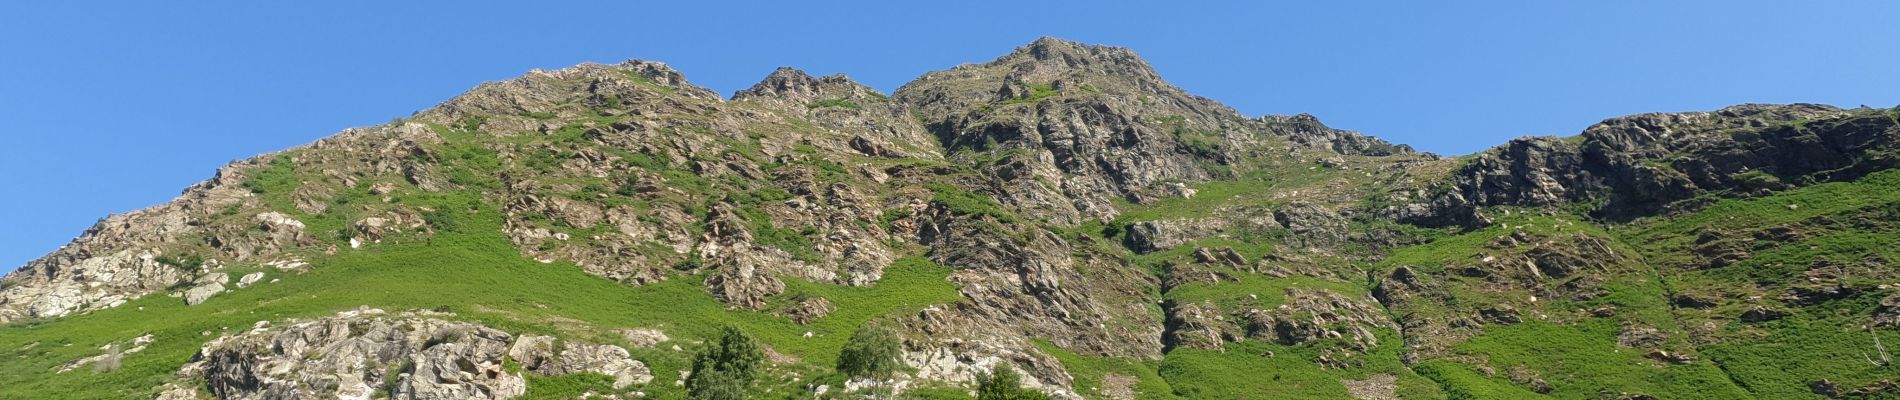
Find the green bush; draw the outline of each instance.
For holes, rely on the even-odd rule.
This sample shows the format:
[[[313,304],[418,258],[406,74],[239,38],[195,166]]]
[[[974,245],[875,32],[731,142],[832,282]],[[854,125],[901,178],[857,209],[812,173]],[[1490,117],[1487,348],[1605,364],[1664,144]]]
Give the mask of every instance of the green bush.
[[[1002,206],[989,196],[972,193],[950,185],[931,183],[924,186],[933,192],[933,201],[949,209],[955,213],[963,215],[988,216],[995,218],[1000,222],[1012,223],[1016,221],[1012,214],[1004,210]]]
[[[1012,369],[1002,365],[998,365],[990,372],[978,377],[977,400],[1046,400],[1050,398],[1042,392],[1021,388],[1021,377]]]
[[[861,109],[861,105],[846,99],[824,99],[810,104],[809,108],[813,109],[834,107],[852,109]]]
[[[423,215],[424,222],[436,231],[459,231],[461,227],[453,212],[445,208],[425,212]]]
[[[1059,93],[1051,84],[1024,82],[1025,85],[1030,89],[1030,93],[1020,95],[1016,97],[1005,101],[1005,105],[1026,104],[1034,104]]]
[[[896,371],[900,363],[901,350],[899,340],[895,334],[888,329],[868,325],[858,328],[847,341],[840,353],[837,365],[838,371],[851,377],[882,379],[888,377]]]
[[[722,400],[737,400],[747,398],[746,394],[758,375],[765,357],[759,345],[754,339],[734,327],[721,328],[718,340],[695,355],[690,368],[690,374],[685,383],[689,399]]]
[[[748,223],[748,228],[752,231],[754,243],[760,245],[783,250],[797,260],[814,263],[822,261],[822,256],[814,250],[815,246],[807,235],[816,233],[799,230],[780,228],[774,225],[771,216],[754,206],[746,205],[735,209]],[[808,226],[806,230],[812,229]]]
[[[182,271],[191,272],[197,271],[204,263],[204,258],[196,254],[187,254],[181,257],[175,257],[171,255],[161,255],[156,257],[154,261],[162,265],[178,269]]]

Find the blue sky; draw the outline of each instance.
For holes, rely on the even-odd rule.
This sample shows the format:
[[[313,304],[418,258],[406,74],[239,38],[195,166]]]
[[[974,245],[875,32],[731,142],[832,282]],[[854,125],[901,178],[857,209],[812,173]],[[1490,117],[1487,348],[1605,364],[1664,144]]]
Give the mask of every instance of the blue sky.
[[[726,93],[748,86],[780,65],[822,74],[845,73],[886,92],[926,71],[988,60],[1044,35],[1133,48],[1175,84],[1253,115],[1311,112],[1330,124],[1445,154],[1468,154],[1519,135],[1569,135],[1605,117],[1639,112],[1705,110],[1743,102],[1803,102],[1891,107],[1900,99],[1900,1],[1725,1],[1261,2],[1155,4],[1131,2],[954,1],[915,5],[889,1],[723,4],[543,1],[520,5],[480,1],[192,2],[64,2],[27,0],[0,2],[0,236],[0,270],[8,270],[67,242],[100,217],[166,201],[230,160],[309,142],[347,127],[378,124],[429,106],[485,81],[509,78],[530,69],[639,58],[669,62],[696,83]]]

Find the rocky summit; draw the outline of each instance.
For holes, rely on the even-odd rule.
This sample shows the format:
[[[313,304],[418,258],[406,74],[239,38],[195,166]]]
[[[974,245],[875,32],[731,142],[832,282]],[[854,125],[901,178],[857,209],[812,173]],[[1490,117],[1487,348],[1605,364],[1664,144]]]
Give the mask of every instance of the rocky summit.
[[[1326,125],[1310,114],[1250,117],[1169,84],[1131,50],[1044,38],[991,61],[928,73],[887,95],[841,75],[818,77],[787,67],[726,98],[659,62],[588,64],[489,83],[409,117],[230,164],[168,203],[103,219],[72,242],[0,280],[0,398],[319,399],[709,398],[1402,399],[1768,399],[1900,397],[1900,373],[1889,348],[1900,340],[1900,109],[1749,104],[1708,112],[1642,114],[1608,119],[1569,137],[1524,137],[1471,156],[1443,157]]]

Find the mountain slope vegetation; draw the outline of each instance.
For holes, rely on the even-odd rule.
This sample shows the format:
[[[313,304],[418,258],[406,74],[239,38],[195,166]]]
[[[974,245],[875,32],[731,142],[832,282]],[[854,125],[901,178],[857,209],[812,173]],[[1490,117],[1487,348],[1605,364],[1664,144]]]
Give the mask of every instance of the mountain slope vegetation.
[[[840,76],[815,77],[788,67],[727,98],[700,87],[660,62],[586,64],[487,84],[409,117],[227,165],[168,204],[106,218],[68,245],[0,279],[0,398],[274,399],[279,398],[1096,398],[1583,399],[1892,398],[1900,395],[1887,343],[1900,347],[1900,270],[1893,265],[1900,195],[1900,110],[1791,104],[1613,117],[1570,137],[1524,137],[1477,154],[1447,158],[1325,125],[1310,115],[1250,117],[1172,86],[1130,50],[1043,38],[992,61],[931,72],[887,95]]]

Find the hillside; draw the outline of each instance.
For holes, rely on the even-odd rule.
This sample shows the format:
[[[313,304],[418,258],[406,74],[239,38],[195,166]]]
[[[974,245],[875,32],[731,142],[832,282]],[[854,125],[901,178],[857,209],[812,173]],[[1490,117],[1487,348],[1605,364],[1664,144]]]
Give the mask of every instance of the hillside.
[[[926,74],[887,95],[841,76],[816,77],[786,67],[728,98],[698,86],[661,62],[586,64],[487,84],[409,117],[227,165],[171,202],[103,219],[69,244],[0,279],[0,398],[276,399],[281,398],[684,398],[693,360],[730,326],[757,340],[768,359],[746,398],[970,398],[978,380],[997,368],[1019,371],[1023,387],[1056,398],[1622,399],[1897,398],[1900,373],[1884,346],[1900,339],[1900,207],[1900,109],[1843,109],[1820,105],[1742,105],[1711,111],[1611,117],[1571,137],[1524,137],[1477,154],[1450,159],[1326,125],[1311,115],[1250,117],[1172,86],[1131,50],[1043,38],[994,60]],[[896,333],[902,367],[889,377],[853,378],[833,368],[865,325]]]

